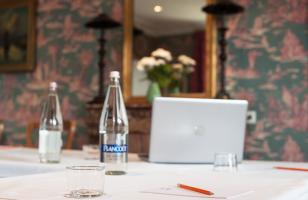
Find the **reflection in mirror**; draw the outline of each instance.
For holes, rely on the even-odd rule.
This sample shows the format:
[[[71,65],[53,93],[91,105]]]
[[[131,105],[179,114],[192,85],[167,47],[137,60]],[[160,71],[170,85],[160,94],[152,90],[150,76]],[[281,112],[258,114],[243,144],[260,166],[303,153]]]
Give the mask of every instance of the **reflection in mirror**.
[[[200,10],[204,5],[205,0],[170,0],[166,1],[158,0],[135,0],[133,7],[134,11],[133,24],[133,44],[131,78],[131,96],[145,96],[150,83],[146,78],[146,73],[137,69],[137,61],[144,57],[150,56],[153,51],[159,48],[165,49],[171,52],[174,62],[176,61],[178,56],[183,55],[189,56],[195,60],[196,64],[191,72],[181,79],[178,92],[183,93],[199,93],[205,91],[204,85],[205,73],[205,35],[204,31],[205,23],[205,14]]]
[[[168,91],[168,96],[199,98],[210,98],[214,96],[216,89],[216,73],[217,55],[216,42],[217,38],[215,18],[210,15],[206,16],[201,10],[204,5],[213,3],[216,0],[156,0],[155,2],[150,0],[124,0],[124,34],[123,57],[123,87],[125,102],[130,105],[149,105],[149,101],[145,98],[145,94],[148,88],[149,83],[145,78],[145,73],[137,70],[136,67],[138,60],[145,56],[150,56],[151,52],[159,48],[163,48],[169,51],[173,54],[173,61],[177,61],[177,57],[181,54],[192,57],[197,62],[194,66],[194,72],[187,76],[187,81],[175,90]],[[138,7],[142,8],[138,13]]]

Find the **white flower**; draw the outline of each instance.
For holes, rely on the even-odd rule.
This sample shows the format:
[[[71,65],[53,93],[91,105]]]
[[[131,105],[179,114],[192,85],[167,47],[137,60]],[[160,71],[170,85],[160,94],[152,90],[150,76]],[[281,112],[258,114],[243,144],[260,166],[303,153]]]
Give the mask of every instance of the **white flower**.
[[[182,71],[184,66],[182,65],[184,64],[178,63],[174,63],[176,64],[172,64],[173,69],[180,71]]]
[[[195,71],[194,67],[190,67],[192,66],[188,67],[187,66],[186,71],[187,73],[191,73]]]
[[[166,60],[166,61],[170,61],[172,60],[172,56],[170,52],[164,49],[160,48],[158,48],[158,49],[152,52],[151,55],[152,56],[158,58],[162,58]]]
[[[166,61],[162,59],[156,59],[155,62],[155,66],[158,66],[166,64]]]
[[[175,72],[177,73],[173,73],[172,76],[174,79],[179,80],[183,77],[182,76],[181,72]]]
[[[156,64],[156,59],[153,57],[143,57],[142,59],[138,61],[137,66],[136,66],[139,71],[143,71],[147,68],[153,68]]]
[[[178,57],[178,61],[185,65],[194,65],[192,66],[196,65],[196,61],[190,57],[185,55],[181,55]]]

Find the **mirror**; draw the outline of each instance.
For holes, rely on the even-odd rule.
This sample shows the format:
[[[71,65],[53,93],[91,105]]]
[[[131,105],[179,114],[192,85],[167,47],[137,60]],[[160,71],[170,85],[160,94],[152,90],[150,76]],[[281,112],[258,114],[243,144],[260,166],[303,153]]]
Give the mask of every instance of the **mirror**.
[[[206,0],[170,0],[166,1],[150,0],[124,0],[124,35],[123,58],[123,81],[124,97],[127,104],[147,104],[145,96],[151,82],[146,79],[147,75],[144,70],[137,69],[137,63],[144,57],[150,56],[153,51],[160,48],[167,50],[172,54],[172,67],[177,62],[180,55],[185,55],[193,59],[195,62],[190,71],[178,79],[175,92],[169,92],[167,96],[190,97],[213,97],[215,92],[216,82],[216,29],[213,17],[207,15],[201,11],[202,7],[206,5]]]

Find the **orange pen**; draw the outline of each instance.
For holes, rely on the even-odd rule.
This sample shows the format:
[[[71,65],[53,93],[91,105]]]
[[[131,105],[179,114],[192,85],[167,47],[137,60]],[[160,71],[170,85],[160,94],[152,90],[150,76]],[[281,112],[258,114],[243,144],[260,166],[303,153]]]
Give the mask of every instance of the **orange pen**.
[[[182,184],[177,184],[177,187],[188,190],[200,193],[211,196],[212,195],[214,195],[214,193],[210,191],[194,187]]]
[[[299,168],[285,167],[275,166],[277,167],[273,167],[276,169],[285,170],[300,171],[308,172],[308,168]]]

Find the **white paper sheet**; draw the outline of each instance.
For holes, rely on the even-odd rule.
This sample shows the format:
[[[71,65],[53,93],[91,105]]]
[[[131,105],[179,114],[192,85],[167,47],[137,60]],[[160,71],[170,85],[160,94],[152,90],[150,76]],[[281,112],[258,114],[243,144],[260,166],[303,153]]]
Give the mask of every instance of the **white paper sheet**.
[[[168,187],[163,187],[147,190],[141,192],[146,193],[150,193],[154,194],[171,195],[177,196],[192,197],[204,198],[219,199],[232,199],[241,196],[252,194],[255,191],[249,190],[247,190],[239,188],[221,188],[212,186],[212,187],[206,186],[208,187],[198,187],[201,188],[205,188],[210,191],[214,193],[215,194],[210,196],[208,195],[202,194],[195,192],[176,187],[177,186],[166,186]]]

